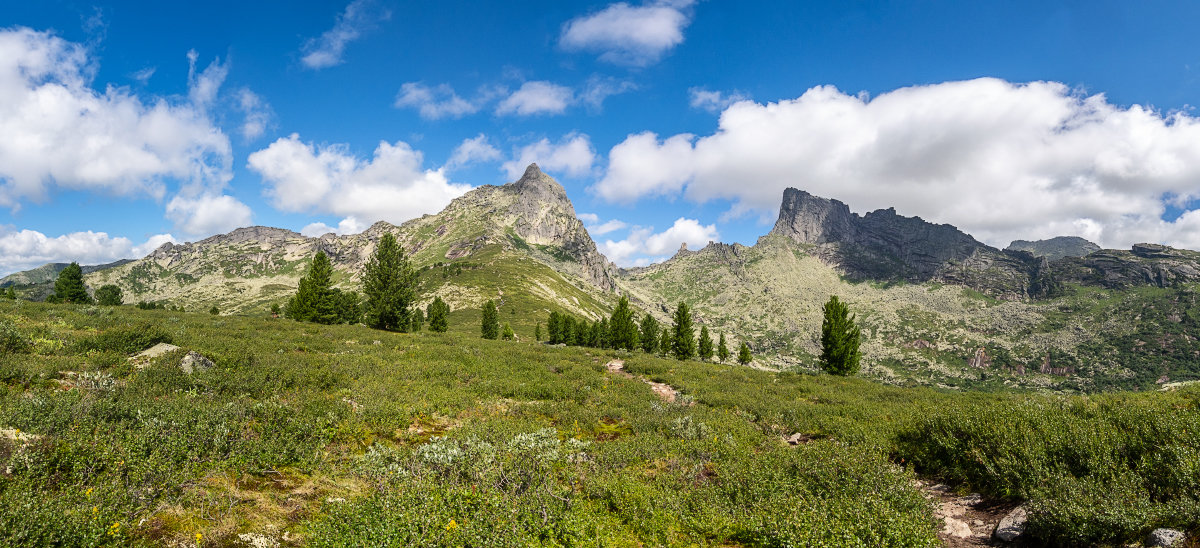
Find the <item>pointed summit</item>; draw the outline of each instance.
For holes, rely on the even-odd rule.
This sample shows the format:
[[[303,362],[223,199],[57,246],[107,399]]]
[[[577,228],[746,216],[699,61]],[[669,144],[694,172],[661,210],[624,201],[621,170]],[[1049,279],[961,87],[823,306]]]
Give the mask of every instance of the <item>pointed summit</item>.
[[[550,176],[541,171],[537,163],[531,163],[527,168],[521,178],[507,186],[517,194],[520,201],[529,204],[545,204],[553,206],[564,214],[574,217],[575,213],[573,206],[563,186]]]

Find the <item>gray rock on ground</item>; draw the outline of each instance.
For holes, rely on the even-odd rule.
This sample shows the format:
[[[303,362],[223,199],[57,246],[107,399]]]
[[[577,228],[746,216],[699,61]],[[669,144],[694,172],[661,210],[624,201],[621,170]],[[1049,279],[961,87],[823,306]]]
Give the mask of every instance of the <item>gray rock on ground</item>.
[[[210,359],[195,351],[189,351],[182,359],[179,366],[184,373],[191,374],[196,370],[207,370],[215,365]]]
[[[1185,539],[1184,533],[1178,530],[1167,528],[1158,528],[1151,532],[1148,536],[1145,543],[1147,547],[1174,547],[1182,544]]]
[[[1004,517],[997,526],[993,536],[997,539],[1006,542],[1012,542],[1018,538],[1024,532],[1027,519],[1027,513],[1024,507],[1017,507]]]

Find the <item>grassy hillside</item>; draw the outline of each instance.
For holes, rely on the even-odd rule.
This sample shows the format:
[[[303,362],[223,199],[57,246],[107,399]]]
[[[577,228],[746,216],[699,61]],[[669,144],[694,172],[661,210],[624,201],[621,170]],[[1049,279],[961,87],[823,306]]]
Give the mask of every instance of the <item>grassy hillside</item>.
[[[746,339],[763,363],[785,369],[816,371],[822,307],[831,294],[847,302],[863,330],[864,374],[888,383],[996,390],[1011,386],[1064,391],[1094,391],[1150,388],[1161,382],[1200,380],[1200,311],[1195,283],[1169,288],[1142,286],[1119,290],[1069,285],[1062,297],[1045,301],[1000,301],[957,285],[850,283],[798,245],[778,236],[767,236],[755,246],[713,246],[622,276],[623,287],[645,302],[690,302],[700,321],[737,339]]]
[[[280,319],[0,301],[0,545],[245,545],[260,537],[286,546],[405,545],[729,545],[926,546],[938,543],[931,505],[912,482],[914,472],[1029,506],[1031,535],[1054,544],[1124,543],[1161,524],[1200,529],[1200,387],[1173,392],[1073,397],[955,392],[886,386],[863,380],[756,370],[528,343],[479,340],[473,312],[458,311],[450,334],[393,334],[355,326],[319,326]],[[680,388],[678,403],[666,403],[639,380],[609,373],[604,363],[622,357],[628,370]],[[126,356],[163,340],[183,347],[136,368]],[[215,367],[189,375],[177,367],[183,352],[195,350],[214,360]],[[778,436],[800,432],[807,443],[788,447]]]

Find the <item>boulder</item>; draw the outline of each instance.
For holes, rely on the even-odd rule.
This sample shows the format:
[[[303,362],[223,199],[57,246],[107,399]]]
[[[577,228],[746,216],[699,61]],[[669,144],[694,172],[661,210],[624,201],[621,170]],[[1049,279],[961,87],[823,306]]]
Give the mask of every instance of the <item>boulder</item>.
[[[1182,545],[1185,539],[1184,533],[1178,530],[1167,528],[1158,528],[1151,532],[1148,536],[1145,543],[1146,547],[1172,547]]]
[[[1017,507],[1004,517],[997,526],[993,536],[997,539],[1006,542],[1012,542],[1018,538],[1024,532],[1027,519],[1027,512],[1024,507]]]
[[[180,368],[184,373],[191,374],[197,370],[207,370],[215,365],[210,359],[195,351],[189,351],[180,362]]]

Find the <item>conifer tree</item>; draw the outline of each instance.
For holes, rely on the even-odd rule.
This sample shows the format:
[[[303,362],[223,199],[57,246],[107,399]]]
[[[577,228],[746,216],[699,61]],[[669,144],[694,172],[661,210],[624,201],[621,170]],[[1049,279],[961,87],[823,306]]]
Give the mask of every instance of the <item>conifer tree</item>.
[[[711,360],[714,352],[713,341],[709,333],[707,326],[702,326],[698,343],[699,344],[698,351],[700,358],[705,361]]]
[[[573,345],[578,346],[587,346],[591,330],[591,324],[585,319],[581,318],[574,319]]]
[[[855,324],[855,316],[849,313],[848,307],[835,296],[831,296],[825,305],[821,341],[822,347],[821,362],[824,370],[832,374],[846,376],[857,373],[861,356],[859,352],[860,330]]]
[[[305,276],[300,279],[297,293],[289,300],[285,309],[285,316],[296,320],[327,324],[337,323],[341,316],[339,312],[340,302],[331,289],[333,272],[331,263],[323,251],[318,251],[312,260]]]
[[[608,323],[611,348],[633,350],[638,346],[638,327],[635,323],[633,314],[627,296],[622,296],[612,314],[611,319]]]
[[[541,323],[537,322],[535,326],[535,331],[534,335],[537,342],[541,342],[542,338],[542,334]]]
[[[450,311],[449,305],[438,295],[426,308],[430,331],[437,332],[446,332],[448,328],[448,315]]]
[[[730,352],[727,346],[725,334],[721,332],[717,349],[717,356],[720,362],[721,363],[725,363],[730,356]]]
[[[209,310],[210,315],[219,315],[220,312],[218,307],[214,304]]]
[[[744,366],[752,362],[752,357],[750,349],[746,342],[742,342],[739,351],[737,359],[739,364]]]
[[[575,322],[572,316],[565,314],[561,316],[560,331],[561,335],[560,344],[575,345],[576,343]]]
[[[594,324],[594,344],[591,346],[598,348],[610,348],[609,331],[610,327],[607,318],[603,318]]]
[[[411,315],[411,332],[417,332],[421,331],[425,319],[422,310],[418,306],[414,306]]]
[[[509,323],[506,322],[503,326],[501,337],[504,340],[512,341],[515,337],[515,334]]]
[[[412,267],[403,249],[392,234],[388,233],[383,235],[374,253],[364,268],[363,277],[364,292],[367,298],[366,309],[366,323],[373,328],[406,332],[412,327],[411,310],[416,299],[417,274]]]
[[[498,318],[498,310],[493,300],[488,300],[485,304],[482,310],[481,321],[481,332],[482,338],[495,340],[500,336],[500,326]]]
[[[53,296],[57,298],[56,302],[79,304],[93,304],[92,298],[87,292],[82,279],[82,270],[78,263],[73,262],[60,272],[55,284],[55,291]]]
[[[9,300],[16,300],[17,296],[14,288],[11,286],[7,288],[4,294],[4,297]]]
[[[98,304],[108,306],[118,306],[122,304],[123,300],[123,294],[121,288],[114,284],[106,284],[97,289],[95,294]]]
[[[664,328],[660,330],[661,336],[660,335],[659,350],[660,354],[665,357],[672,355],[673,349],[673,343],[672,330],[669,328]]]
[[[646,313],[641,321],[639,338],[642,350],[647,353],[653,354],[657,352],[659,344],[659,326],[657,321],[650,313]]]
[[[277,303],[273,303],[271,306],[270,311],[273,317],[278,317],[281,313],[281,306]]]
[[[547,323],[547,328],[548,344],[559,344],[563,342],[561,329],[562,325],[562,319],[559,313],[555,311],[551,311]]]
[[[674,315],[674,322],[672,330],[672,353],[677,360],[686,360],[696,356],[696,343],[695,334],[689,309],[685,303],[680,302]]]

